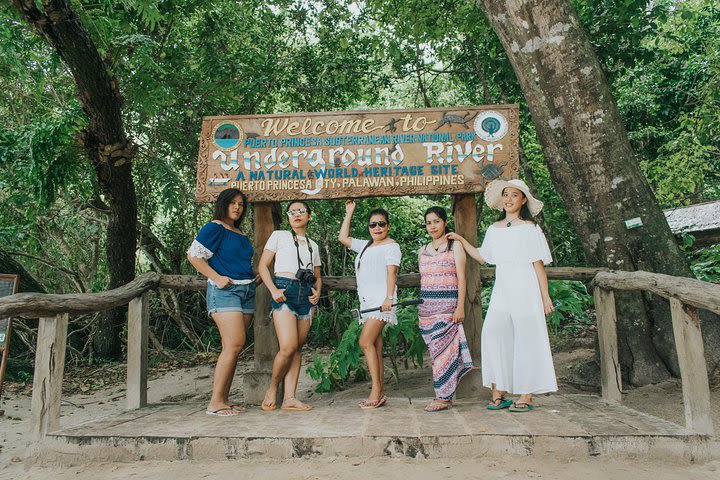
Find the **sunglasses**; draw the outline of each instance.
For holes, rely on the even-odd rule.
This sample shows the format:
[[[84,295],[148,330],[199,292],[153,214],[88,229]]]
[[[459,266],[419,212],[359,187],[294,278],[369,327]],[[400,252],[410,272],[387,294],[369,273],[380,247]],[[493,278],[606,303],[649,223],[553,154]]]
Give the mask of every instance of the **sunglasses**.
[[[374,228],[378,226],[382,228],[386,227],[388,224],[387,222],[383,221],[379,221],[377,222],[369,222],[368,224],[368,228]]]
[[[308,212],[306,208],[298,208],[300,209],[295,209],[287,211],[287,215],[290,219],[291,218],[297,215],[302,215]]]

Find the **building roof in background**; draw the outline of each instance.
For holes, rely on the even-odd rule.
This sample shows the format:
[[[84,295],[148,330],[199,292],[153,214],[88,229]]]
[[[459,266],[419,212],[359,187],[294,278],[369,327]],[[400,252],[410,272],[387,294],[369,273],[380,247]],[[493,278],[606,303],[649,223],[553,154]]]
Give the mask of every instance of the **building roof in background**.
[[[720,200],[716,200],[682,207],[664,210],[665,215],[672,232],[676,234],[687,232],[702,232],[712,230],[720,229]]]

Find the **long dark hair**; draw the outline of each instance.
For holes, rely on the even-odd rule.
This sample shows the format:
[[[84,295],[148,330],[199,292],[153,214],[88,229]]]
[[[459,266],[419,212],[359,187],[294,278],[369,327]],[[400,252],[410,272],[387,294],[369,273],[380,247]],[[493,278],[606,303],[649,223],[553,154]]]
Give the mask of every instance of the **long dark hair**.
[[[438,206],[432,206],[427,209],[424,214],[424,219],[427,220],[427,216],[432,213],[436,215],[445,222],[444,235],[450,232],[447,225],[448,217],[446,211],[442,207]],[[454,242],[454,240],[448,240],[447,251],[451,250]]]
[[[523,220],[535,223],[534,217],[532,215],[529,209],[526,195],[521,191],[520,191],[525,202],[522,206],[519,213],[519,217]],[[498,219],[498,221],[504,220],[506,217],[506,211],[503,209]]]
[[[220,192],[215,203],[213,215],[213,220],[219,220],[224,221],[228,216],[228,208],[233,199],[240,195],[243,202],[243,207],[240,218],[232,224],[235,228],[239,228],[243,221],[248,210],[248,205],[246,196],[241,190],[234,188],[229,188]]]

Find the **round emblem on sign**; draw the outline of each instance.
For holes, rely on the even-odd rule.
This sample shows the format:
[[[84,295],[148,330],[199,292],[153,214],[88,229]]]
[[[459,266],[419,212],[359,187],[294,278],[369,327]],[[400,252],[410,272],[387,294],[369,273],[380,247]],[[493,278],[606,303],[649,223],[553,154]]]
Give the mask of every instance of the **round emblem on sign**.
[[[216,126],[213,132],[213,140],[221,149],[226,150],[232,149],[238,146],[244,139],[244,133],[241,127],[234,123],[221,123]]]
[[[478,137],[488,142],[500,140],[507,134],[509,126],[506,117],[501,113],[494,111],[481,112],[475,119],[474,124],[474,130]]]

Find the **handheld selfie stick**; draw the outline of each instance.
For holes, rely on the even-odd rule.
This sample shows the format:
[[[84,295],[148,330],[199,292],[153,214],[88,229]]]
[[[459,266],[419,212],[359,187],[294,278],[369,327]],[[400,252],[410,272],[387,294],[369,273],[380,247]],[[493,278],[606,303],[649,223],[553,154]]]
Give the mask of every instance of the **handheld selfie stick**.
[[[356,320],[360,320],[361,314],[380,310],[381,306],[362,310],[355,309],[351,310],[352,318]],[[407,300],[393,304],[392,306],[407,307],[405,306],[418,305],[424,303],[424,299],[410,299],[412,300]]]

